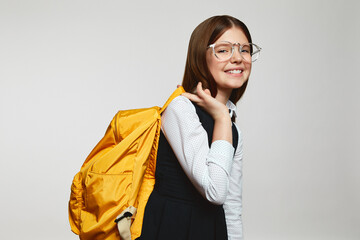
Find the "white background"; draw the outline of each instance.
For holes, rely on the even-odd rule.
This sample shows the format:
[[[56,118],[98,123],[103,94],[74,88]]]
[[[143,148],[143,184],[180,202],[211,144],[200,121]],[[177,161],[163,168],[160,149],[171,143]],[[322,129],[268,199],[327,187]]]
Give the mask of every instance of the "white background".
[[[169,95],[182,80],[188,42],[191,32],[200,22],[213,15],[228,14],[243,20],[248,26],[255,42],[263,48],[259,61],[255,63],[246,94],[238,104],[238,123],[244,135],[244,233],[247,240],[270,240],[324,239],[351,240],[360,239],[360,190],[359,125],[360,115],[359,66],[360,34],[359,1],[325,1],[317,0],[287,1],[283,0],[265,1],[195,0],[173,1],[100,1],[0,0],[0,152],[1,164],[0,185],[1,192],[0,239],[78,239],[70,230],[67,215],[67,207],[72,179],[91,150],[104,134],[108,124],[117,110],[162,105]]]

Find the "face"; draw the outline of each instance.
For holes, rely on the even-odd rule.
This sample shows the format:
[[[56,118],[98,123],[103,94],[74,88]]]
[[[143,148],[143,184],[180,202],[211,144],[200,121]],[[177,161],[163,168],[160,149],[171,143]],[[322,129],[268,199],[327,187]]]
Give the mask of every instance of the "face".
[[[217,85],[217,90],[218,92],[216,97],[229,98],[233,89],[239,88],[248,80],[251,70],[251,62],[244,61],[239,52],[238,46],[235,46],[234,52],[232,56],[229,60],[223,61],[219,61],[213,53],[212,48],[208,48],[206,57],[208,68],[214,79]],[[240,28],[234,27],[229,29],[225,32],[221,36],[215,43],[225,41],[233,43],[239,43],[241,44],[248,43],[248,40],[245,35]]]

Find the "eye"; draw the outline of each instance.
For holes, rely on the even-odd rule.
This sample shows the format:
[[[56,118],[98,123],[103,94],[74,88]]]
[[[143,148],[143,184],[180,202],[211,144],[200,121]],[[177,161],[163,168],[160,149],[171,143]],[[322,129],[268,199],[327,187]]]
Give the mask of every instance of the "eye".
[[[217,48],[216,53],[226,53],[230,51],[227,49],[218,49]]]
[[[224,44],[219,44],[215,46],[215,53],[218,54],[231,54],[232,50],[232,45],[226,44],[226,43]]]
[[[242,48],[241,52],[246,54],[250,54],[251,53],[251,49],[249,45],[244,45]]]

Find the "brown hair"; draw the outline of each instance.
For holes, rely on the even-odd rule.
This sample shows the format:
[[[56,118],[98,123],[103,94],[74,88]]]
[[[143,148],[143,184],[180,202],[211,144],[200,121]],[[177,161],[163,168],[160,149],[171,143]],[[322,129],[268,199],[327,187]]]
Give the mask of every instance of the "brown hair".
[[[217,94],[217,87],[214,79],[207,66],[206,55],[207,47],[218,39],[224,32],[233,27],[237,27],[241,29],[251,44],[252,42],[250,32],[244,23],[233,17],[226,15],[214,16],[200,23],[195,29],[192,34],[189,42],[187,58],[182,85],[187,92],[193,92],[199,82],[202,82],[203,88],[209,89],[214,98]],[[235,105],[244,93],[247,85],[247,81],[239,88],[233,90],[230,99]]]

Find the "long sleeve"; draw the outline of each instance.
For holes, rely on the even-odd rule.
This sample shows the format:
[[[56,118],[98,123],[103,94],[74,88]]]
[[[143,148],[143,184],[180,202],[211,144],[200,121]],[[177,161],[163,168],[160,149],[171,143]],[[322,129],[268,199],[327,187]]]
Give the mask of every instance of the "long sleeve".
[[[238,128],[239,140],[236,152],[235,152],[232,170],[231,170],[229,186],[229,192],[225,202],[223,206],[225,213],[226,220],[229,238],[227,239],[232,240],[243,240],[242,212],[242,172],[243,152],[243,147],[242,149],[243,142],[241,133]]]
[[[203,128],[192,103],[185,97],[179,96],[172,101],[162,115],[162,130],[173,150],[180,164],[191,181],[200,193],[209,201],[215,204],[223,204],[228,194],[229,188],[230,176],[232,167],[234,152],[234,148],[229,142],[222,140],[214,141],[209,149],[207,132]]]

